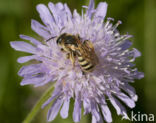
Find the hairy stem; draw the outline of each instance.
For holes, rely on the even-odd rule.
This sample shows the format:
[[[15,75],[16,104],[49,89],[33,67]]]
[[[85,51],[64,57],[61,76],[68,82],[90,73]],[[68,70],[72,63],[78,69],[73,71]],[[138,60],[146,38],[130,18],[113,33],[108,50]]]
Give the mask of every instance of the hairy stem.
[[[27,116],[23,122],[24,123],[31,123],[31,122],[34,118],[41,108],[42,104],[50,97],[53,90],[54,85],[53,87],[53,85],[49,87],[47,91],[46,91],[35,105],[31,111]]]

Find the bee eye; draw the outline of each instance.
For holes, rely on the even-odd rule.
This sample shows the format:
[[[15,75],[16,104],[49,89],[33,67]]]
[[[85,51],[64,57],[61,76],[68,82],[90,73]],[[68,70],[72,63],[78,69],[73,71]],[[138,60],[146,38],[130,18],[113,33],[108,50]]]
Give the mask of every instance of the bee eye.
[[[58,38],[56,42],[58,43],[56,44],[60,44],[62,40],[61,38]]]

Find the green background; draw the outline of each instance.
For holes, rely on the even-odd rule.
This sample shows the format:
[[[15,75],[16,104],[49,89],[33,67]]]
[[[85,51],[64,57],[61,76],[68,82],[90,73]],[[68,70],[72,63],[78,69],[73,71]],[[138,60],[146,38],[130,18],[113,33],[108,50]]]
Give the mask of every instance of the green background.
[[[23,65],[17,64],[16,60],[19,56],[23,56],[25,54],[13,50],[8,43],[11,41],[20,40],[18,36],[20,34],[24,34],[36,37],[36,34],[31,30],[30,23],[32,18],[40,21],[39,15],[36,10],[36,5],[40,3],[48,4],[49,0],[0,0],[0,123],[21,123],[30,111],[36,102],[47,88],[47,86],[35,88],[31,86],[20,86],[20,82],[22,78],[17,75],[18,70]],[[133,46],[142,52],[142,56],[135,61],[139,70],[145,72],[145,78],[136,81],[133,85],[136,89],[139,99],[137,103],[135,108],[131,110],[127,108],[128,112],[132,111],[132,110],[136,113],[140,112],[143,114],[156,114],[156,64],[156,40],[156,0],[105,0],[108,4],[108,8],[107,17],[112,17],[116,20],[122,20],[123,24],[118,27],[122,34],[128,33],[135,36],[131,39],[133,43]],[[59,1],[64,3],[66,2],[72,11],[75,7],[80,13],[82,5],[88,5],[89,0],[51,0],[55,3]],[[37,115],[33,121],[33,123],[46,123],[46,116],[48,108],[47,107],[40,111]],[[70,107],[70,114],[68,118],[64,120],[58,115],[56,119],[51,123],[73,123],[72,119],[73,101]],[[127,123],[131,121],[121,121],[121,117],[117,115],[115,110],[111,107],[113,118],[114,123]],[[87,123],[91,122],[91,115],[83,116],[82,117],[81,123]],[[95,0],[97,5],[101,0]]]

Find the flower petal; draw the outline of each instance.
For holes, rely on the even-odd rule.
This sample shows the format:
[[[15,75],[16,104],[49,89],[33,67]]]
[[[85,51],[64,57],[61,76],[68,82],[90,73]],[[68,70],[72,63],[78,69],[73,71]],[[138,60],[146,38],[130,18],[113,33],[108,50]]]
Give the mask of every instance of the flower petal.
[[[126,40],[119,46],[123,49],[121,50],[125,50],[129,48],[130,48],[130,47],[132,44],[132,42],[128,40]]]
[[[87,10],[87,14],[89,17],[90,18],[91,18],[93,13],[94,7],[95,5],[94,0],[90,0],[90,2]]]
[[[135,107],[135,103],[134,100],[133,100],[123,93],[121,92],[120,92],[117,94],[115,95],[124,102],[128,107],[133,108]]]
[[[74,106],[73,117],[74,122],[79,122],[81,118],[81,98],[80,97],[76,97]],[[79,94],[78,96],[80,96]]]
[[[91,104],[91,108],[92,116],[93,114],[96,119],[96,121],[100,121],[100,115],[99,114],[101,113],[98,112],[97,105],[95,102],[92,102]]]
[[[66,99],[64,102],[64,103],[60,112],[62,118],[64,119],[68,117],[68,113],[69,109],[70,99]]]
[[[131,98],[135,101],[139,100],[138,99],[138,95],[137,97],[135,90],[132,86],[127,83],[126,83],[122,86],[121,87],[122,89],[128,93]]]
[[[59,111],[61,106],[62,106],[63,101],[62,98],[57,98],[48,112],[47,118],[49,122],[53,120],[54,120],[57,115]]]
[[[80,23],[81,19],[81,17],[77,11],[78,10],[74,10],[73,15],[73,17],[75,24],[78,23]]]
[[[98,122],[93,114],[92,117],[92,123],[103,123],[103,119],[101,115],[100,114],[99,112],[100,120]]]
[[[135,57],[140,57],[141,55],[141,53],[135,48],[133,48],[134,57],[137,58]]]
[[[68,6],[66,5],[68,4],[64,4],[66,15],[67,13],[67,17],[70,17],[67,19],[71,18],[70,19],[72,18],[72,14]]]
[[[126,110],[125,109],[118,100],[111,96],[110,98],[109,96],[109,99],[112,104],[116,110],[118,115],[123,115],[124,111],[126,114]]]
[[[34,55],[29,56],[19,57],[17,60],[18,63],[24,63],[29,61],[35,59],[36,56]]]
[[[40,15],[40,17],[45,25],[48,27],[51,27],[49,28],[53,29],[54,20],[48,8],[43,4],[39,4],[39,6],[38,4],[36,8]]]
[[[118,100],[113,97],[109,97],[110,100],[112,104],[116,110],[118,115],[122,115],[123,116],[122,119],[126,119],[130,120],[126,112],[126,109],[125,108]]]
[[[50,38],[50,34],[48,30],[45,26],[41,25],[40,23],[35,20],[32,19],[31,22],[31,27],[33,31],[34,29],[34,31],[45,39],[46,39]]]
[[[20,76],[31,75],[36,74],[42,72],[41,68],[42,64],[34,64],[30,65],[24,66],[19,70],[18,75]]]
[[[61,3],[60,2],[55,5],[54,4],[50,2],[48,5],[50,9],[53,14],[55,21],[55,22],[58,26],[60,29],[60,31],[63,27],[64,29],[64,27],[67,22],[67,17],[71,16],[71,14],[69,8],[68,8],[66,4],[66,6]],[[68,14],[70,15],[67,15]]]
[[[92,123],[97,123],[96,119],[94,115],[92,115]]]
[[[60,86],[55,87],[55,89],[52,94],[52,96],[42,105],[42,109],[43,108],[49,104],[54,98],[59,97],[62,93],[62,85],[58,85]]]
[[[88,99],[84,99],[83,102],[84,111],[84,115],[90,112],[91,108],[90,104],[90,100]]]
[[[22,85],[34,84],[35,86],[36,83],[43,82],[46,78],[47,77],[43,74],[39,74],[39,75],[30,76],[26,76],[22,81],[20,84],[20,85],[24,86]]]
[[[50,10],[51,10],[52,13],[56,24],[57,24],[60,29],[62,28],[61,21],[62,23],[61,16],[62,16],[64,15],[62,13],[59,14],[62,14],[62,15],[57,14],[60,12],[58,12],[59,10],[54,4],[50,2],[48,5]],[[62,7],[62,3],[61,5],[58,6]]]
[[[40,44],[42,43],[37,40],[29,36],[24,35],[20,35],[20,38],[26,40],[28,40],[32,43],[36,45],[42,45]]]
[[[109,123],[112,122],[112,118],[111,113],[107,105],[101,105],[102,115],[103,113],[104,119],[107,120],[105,121]]]
[[[47,76],[45,80],[41,82],[35,84],[34,87],[37,87],[42,86],[48,83],[49,82],[55,82],[56,80],[56,78],[52,76]]]
[[[37,52],[37,48],[23,41],[12,41],[14,42],[10,42],[11,47],[18,51],[23,51],[24,52],[36,54]]]
[[[107,3],[105,2],[101,2],[98,4],[98,8],[97,6],[95,14],[94,19],[99,18],[101,20],[103,20],[105,18],[107,11]]]

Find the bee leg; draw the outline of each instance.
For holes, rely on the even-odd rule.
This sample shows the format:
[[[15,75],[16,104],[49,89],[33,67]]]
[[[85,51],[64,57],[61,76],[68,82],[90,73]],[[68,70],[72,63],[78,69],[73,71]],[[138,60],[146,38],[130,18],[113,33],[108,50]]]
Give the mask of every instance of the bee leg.
[[[66,52],[65,51],[62,47],[61,50],[62,52]]]
[[[67,59],[71,58],[70,57],[70,53],[67,53],[66,56]]]
[[[79,35],[80,34],[76,34],[76,37],[80,40],[81,39]]]
[[[82,71],[82,75],[87,79],[87,76],[85,71]]]
[[[94,50],[94,46],[93,46],[92,42],[88,41],[90,40],[86,40],[82,43],[85,45],[93,50]]]
[[[86,74],[83,70],[82,73],[83,75],[87,75]]]
[[[71,52],[69,55],[69,57],[72,63],[74,69],[75,65],[75,61],[74,52]]]

